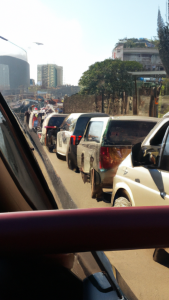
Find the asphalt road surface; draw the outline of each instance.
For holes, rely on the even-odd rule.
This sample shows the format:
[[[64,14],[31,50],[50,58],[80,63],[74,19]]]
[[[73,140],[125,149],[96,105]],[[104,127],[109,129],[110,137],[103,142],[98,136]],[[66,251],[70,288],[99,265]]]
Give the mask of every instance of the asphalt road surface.
[[[135,296],[132,300],[138,299],[141,300],[164,300],[169,299],[169,266],[164,266],[154,261],[153,258],[154,249],[148,250],[139,250],[125,251],[105,252],[110,261],[113,266],[118,270],[117,275],[118,277],[118,271],[124,279],[127,284],[133,292]],[[72,171],[68,169],[66,161],[58,159],[55,153],[49,153],[47,149],[44,147],[47,154],[51,162],[57,173],[60,177],[68,192],[77,206],[80,208],[89,208],[110,207],[110,194],[106,191],[104,201],[97,201],[90,197],[90,184],[88,183],[84,184],[81,178],[81,175]]]

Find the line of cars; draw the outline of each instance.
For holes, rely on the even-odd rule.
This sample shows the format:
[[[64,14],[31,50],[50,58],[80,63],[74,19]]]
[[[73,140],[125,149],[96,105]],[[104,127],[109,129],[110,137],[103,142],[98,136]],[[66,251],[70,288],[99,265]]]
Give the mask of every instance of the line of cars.
[[[111,266],[103,252],[97,249],[118,250],[151,248],[168,247],[168,209],[160,208],[146,208],[130,210],[114,209],[90,209],[84,211],[75,209],[58,210],[56,195],[53,188],[47,184],[49,173],[45,171],[45,177],[40,166],[43,160],[38,164],[39,153],[34,150],[32,142],[6,104],[4,100],[0,94],[0,162],[1,174],[0,186],[1,190],[0,209],[0,232],[1,246],[0,255],[1,277],[1,299],[32,299],[43,298],[52,299],[56,298],[61,299],[136,299],[136,297],[115,268]],[[152,139],[152,135],[147,141],[145,157],[148,153],[153,164],[158,156],[154,146],[148,147],[148,141]],[[162,140],[165,135],[164,144],[167,145],[168,130],[165,134],[165,127],[163,131],[164,135],[160,134]],[[59,197],[66,198],[67,202],[71,201],[69,194],[62,193]],[[162,124],[156,127],[156,134],[164,125],[167,126],[167,119]],[[56,192],[62,183],[55,183]],[[168,153],[164,145],[162,156]],[[161,164],[167,167],[167,159]],[[160,141],[156,136],[156,144]],[[133,162],[137,161],[136,155]]]
[[[106,114],[98,113],[73,113],[69,115],[62,115],[53,113],[48,115],[43,123],[42,133],[43,133],[45,142],[42,143],[47,146],[49,150],[55,152],[58,158],[65,157],[69,169],[81,173],[82,179],[84,183],[91,182],[91,197],[99,199],[103,198],[103,188],[113,189],[111,202],[113,206],[124,206],[147,205],[165,204],[167,204],[167,200],[161,203],[162,196],[167,199],[168,195],[167,191],[162,185],[159,180],[163,174],[157,167],[155,173],[155,165],[152,166],[153,159],[157,161],[154,155],[154,152],[158,157],[160,149],[159,146],[164,141],[158,140],[159,144],[152,154],[150,153],[151,145],[156,146],[149,141],[147,142],[147,136],[157,134],[162,139],[169,125],[169,120],[167,116],[161,119],[148,117],[140,117],[136,116],[128,117],[112,117]],[[141,161],[137,166],[133,161],[133,157],[140,155],[137,160],[141,159],[141,152],[144,152],[145,147],[148,147],[145,157],[147,158]],[[157,194],[160,201],[152,200],[146,202],[147,194],[150,190]],[[63,121],[61,125],[57,123],[59,118]],[[156,133],[157,129],[163,130],[163,133]],[[139,189],[139,197],[136,196]],[[156,181],[161,185],[159,187]],[[137,197],[137,201],[133,200]]]
[[[169,148],[168,144],[169,118],[167,114],[161,119],[148,117],[134,116],[112,117],[107,114],[99,113],[73,113],[69,115],[63,114],[57,114],[53,112],[47,115],[43,122],[40,139],[41,143],[47,146],[49,150],[55,152],[58,158],[65,157],[69,169],[81,173],[82,179],[84,183],[89,182],[91,185],[91,198],[103,199],[103,189],[113,189],[111,200],[111,204],[116,207],[127,206],[158,205],[165,205],[169,204],[169,193],[167,185],[169,166]]]

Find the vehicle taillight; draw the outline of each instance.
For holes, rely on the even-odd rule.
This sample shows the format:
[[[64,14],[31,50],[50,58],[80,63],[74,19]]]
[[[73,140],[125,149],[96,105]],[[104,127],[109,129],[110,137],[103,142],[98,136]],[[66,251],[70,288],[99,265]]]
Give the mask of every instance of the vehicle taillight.
[[[78,136],[72,135],[70,138],[70,144],[74,145],[78,145],[82,137],[83,136]]]
[[[113,168],[114,161],[113,160],[111,156],[109,151],[110,149],[110,147],[101,147],[100,152],[99,168],[102,169],[109,169]]]
[[[100,151],[99,168],[102,169],[106,169],[117,168],[122,161],[126,158],[131,151],[131,148],[121,147],[120,148],[114,147],[108,146],[110,147],[101,147]]]

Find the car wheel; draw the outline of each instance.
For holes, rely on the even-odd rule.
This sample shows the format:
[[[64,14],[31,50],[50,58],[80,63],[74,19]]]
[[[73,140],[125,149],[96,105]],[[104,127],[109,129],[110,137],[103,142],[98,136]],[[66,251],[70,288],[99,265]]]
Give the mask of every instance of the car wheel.
[[[49,152],[52,153],[53,151],[53,146],[48,146],[50,147],[47,147]]]
[[[76,173],[80,173],[80,171],[78,167],[76,167]]]
[[[98,199],[102,194],[103,192],[101,187],[100,186],[95,184],[95,170],[93,169],[92,168],[90,176],[91,188],[91,198],[93,198],[93,199],[97,197]]]
[[[74,169],[72,161],[70,155],[70,153],[68,153],[67,164],[68,162],[68,167],[71,171],[72,170]]]
[[[114,203],[114,207],[131,207],[131,203],[130,202],[127,198],[123,197],[120,197],[116,199]]]

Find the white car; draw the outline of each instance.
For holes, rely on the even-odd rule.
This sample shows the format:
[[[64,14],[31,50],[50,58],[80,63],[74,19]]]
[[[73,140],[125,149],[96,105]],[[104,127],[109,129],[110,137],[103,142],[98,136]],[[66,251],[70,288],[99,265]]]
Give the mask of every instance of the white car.
[[[40,141],[42,145],[46,145],[46,135],[47,131],[46,126],[48,126],[49,121],[51,117],[58,115],[58,113],[54,112],[52,113],[51,113],[46,116],[45,117],[43,122],[41,134]]]
[[[65,119],[61,127],[60,126],[60,130],[57,134],[57,147],[56,152],[58,159],[59,157],[59,155],[67,157],[66,156],[68,150],[70,138],[73,132],[78,118],[82,113],[72,113]]]
[[[131,153],[121,164],[113,181],[113,190],[111,204],[116,207],[133,206],[146,206],[169,205],[169,115],[166,116],[159,120],[159,121],[142,143],[134,146]]]

